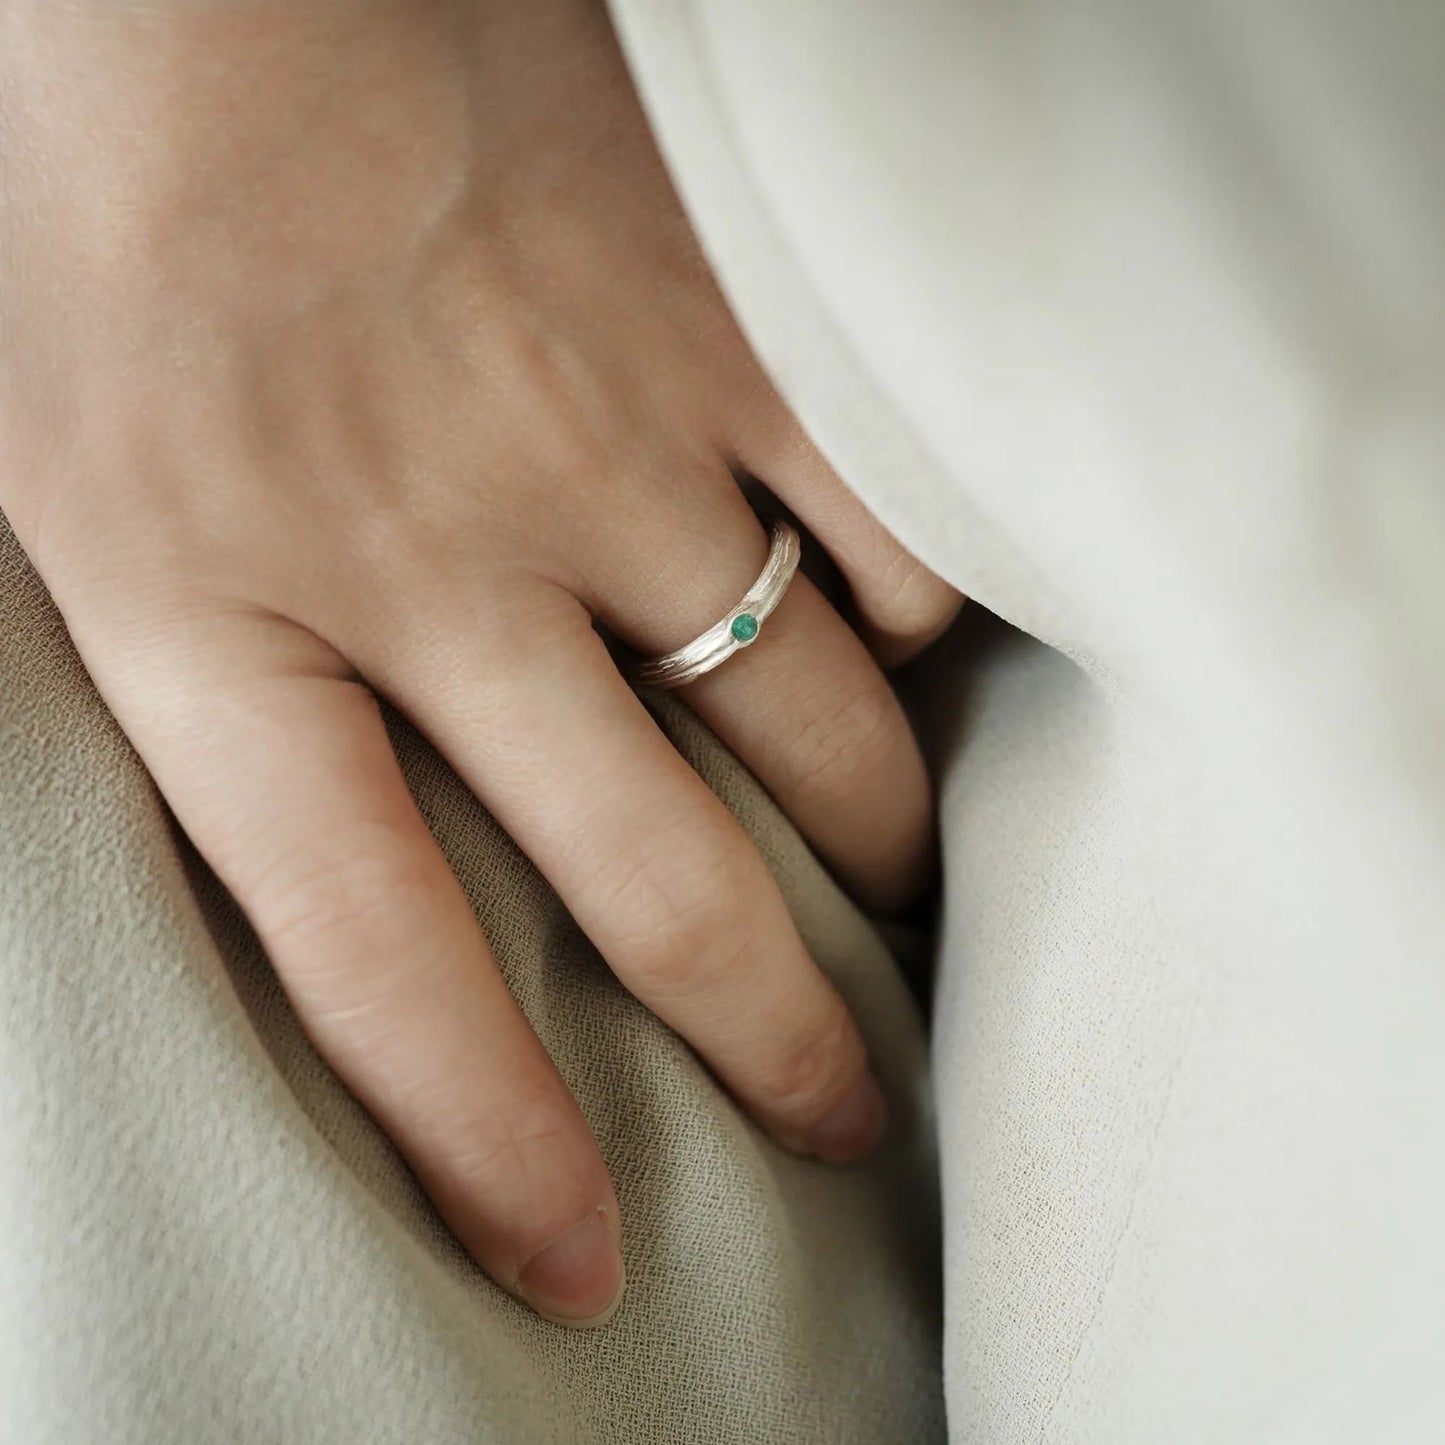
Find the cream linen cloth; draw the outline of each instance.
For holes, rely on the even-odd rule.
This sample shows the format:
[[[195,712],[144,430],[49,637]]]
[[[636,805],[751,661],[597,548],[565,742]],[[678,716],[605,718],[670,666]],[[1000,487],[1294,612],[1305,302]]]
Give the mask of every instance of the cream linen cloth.
[[[615,0],[614,12],[676,179],[747,331],[816,439],[874,511],[936,569],[1032,637],[988,630],[934,667],[947,892],[933,1039],[943,1171],[947,1404],[957,1442],[1364,1444],[1445,1441],[1445,64],[1445,5],[1309,0],[1115,0],[1083,5],[967,0]]]

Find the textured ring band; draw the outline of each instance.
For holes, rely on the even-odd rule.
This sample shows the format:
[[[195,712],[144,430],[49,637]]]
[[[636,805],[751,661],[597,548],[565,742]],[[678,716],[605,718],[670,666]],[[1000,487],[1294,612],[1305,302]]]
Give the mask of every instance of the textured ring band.
[[[757,639],[763,622],[780,603],[798,567],[801,551],[798,532],[785,521],[775,520],[770,524],[770,552],[758,579],[732,610],[686,646],[636,665],[633,674],[637,682],[659,688],[678,688],[705,674]]]

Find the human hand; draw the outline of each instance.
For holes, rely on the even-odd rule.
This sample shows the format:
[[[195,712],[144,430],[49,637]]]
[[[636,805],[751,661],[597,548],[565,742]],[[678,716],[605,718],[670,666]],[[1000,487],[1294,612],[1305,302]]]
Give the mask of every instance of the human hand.
[[[0,503],[57,600],[89,669],[189,835],[246,911],[314,1043],[390,1134],[462,1242],[498,1282],[551,1317],[579,1324],[605,1317],[621,1288],[618,1205],[585,1121],[502,982],[464,896],[406,792],[375,699],[390,698],[424,731],[543,872],[624,984],[686,1038],[745,1107],[786,1146],[832,1160],[855,1157],[876,1142],[883,1111],[854,1022],[804,949],[766,867],[731,816],[661,736],[593,631],[594,618],[643,654],[675,648],[725,613],[757,576],[767,541],[733,474],[755,472],[802,517],[839,563],[869,643],[896,659],[941,630],[957,597],[904,553],[840,485],[765,381],[715,289],[660,167],[602,12],[588,3],[176,3],[16,8],[0,23]],[[927,874],[931,829],[929,786],[902,711],[860,637],[801,576],[755,646],[691,686],[687,699],[756,774],[846,885],[870,905],[903,903]]]

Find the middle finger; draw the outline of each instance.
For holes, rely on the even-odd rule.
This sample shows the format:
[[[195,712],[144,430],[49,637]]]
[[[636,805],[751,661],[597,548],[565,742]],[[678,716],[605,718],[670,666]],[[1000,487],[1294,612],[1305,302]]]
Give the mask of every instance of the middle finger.
[[[739,823],[670,744],[621,676],[577,601],[546,586],[553,602],[529,607],[527,635],[514,643],[494,639],[483,662],[467,629],[472,610],[425,624],[425,643],[403,623],[384,656],[367,659],[368,672],[398,699],[554,887],[622,983],[688,1040],[754,1115],[786,1145],[831,1159],[855,1158],[873,1147],[883,1126],[884,1106],[860,1036],[841,998],[809,956],[773,878]]]

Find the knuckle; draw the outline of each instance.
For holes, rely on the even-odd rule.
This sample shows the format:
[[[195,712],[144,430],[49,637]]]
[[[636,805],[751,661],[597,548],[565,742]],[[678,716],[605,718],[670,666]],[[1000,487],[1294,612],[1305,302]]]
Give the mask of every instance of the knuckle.
[[[904,549],[899,548],[874,584],[870,601],[875,618],[894,637],[903,641],[931,638],[950,620],[961,604],[961,594]]]
[[[270,951],[298,964],[308,955],[324,955],[332,945],[344,944],[342,952],[350,963],[405,949],[414,955],[421,940],[412,924],[437,892],[433,872],[419,850],[404,847],[390,830],[356,825],[344,843],[302,836],[291,843],[260,844],[258,862],[242,870],[237,896],[253,917]]]
[[[639,996],[657,992],[705,993],[723,985],[752,942],[736,904],[757,881],[740,877],[742,871],[726,857],[664,835],[643,855],[619,863],[596,897],[609,924],[618,967]]]
[[[539,1092],[534,1096],[511,1100],[505,1109],[490,1109],[467,1129],[460,1130],[452,1159],[452,1171],[464,1185],[483,1185],[500,1177],[521,1183],[556,1184],[556,1159],[566,1156],[577,1142],[577,1127],[570,1111],[561,1101]]]
[[[768,1095],[772,1107],[787,1120],[807,1124],[824,1115],[859,1071],[864,1052],[853,1020],[841,998],[833,995],[821,1015],[805,1030],[789,1040],[777,1054],[770,1072]]]
[[[886,679],[880,673],[860,681],[841,697],[829,697],[824,705],[813,709],[811,717],[797,735],[787,757],[791,792],[815,802],[831,803],[851,792],[856,779],[880,775],[907,736],[907,726],[896,698]]]
[[[739,926],[735,909],[726,900],[738,896],[723,889],[715,900],[698,899],[659,914],[650,926],[636,933],[626,947],[628,982],[641,996],[669,993],[707,996],[726,988],[752,947],[748,933]]]

